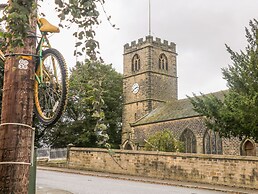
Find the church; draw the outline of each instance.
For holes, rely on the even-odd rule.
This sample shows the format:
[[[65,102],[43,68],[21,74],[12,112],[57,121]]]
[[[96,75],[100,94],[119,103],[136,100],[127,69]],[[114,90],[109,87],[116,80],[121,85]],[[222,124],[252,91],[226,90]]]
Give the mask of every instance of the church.
[[[258,155],[258,145],[251,139],[244,139],[241,141],[237,138],[232,137],[231,139],[221,138],[218,133],[208,129],[205,125],[203,117],[193,110],[193,106],[188,98],[182,99],[178,99],[177,55],[176,50],[176,44],[159,38],[155,38],[149,35],[136,41],[124,45],[123,63],[124,67],[123,86],[123,97],[122,134],[122,140],[121,149],[142,150],[148,137],[158,131],[166,129],[171,130],[176,138],[184,143],[185,153],[212,154],[239,155],[248,156],[254,156]],[[222,99],[224,91],[212,93]]]

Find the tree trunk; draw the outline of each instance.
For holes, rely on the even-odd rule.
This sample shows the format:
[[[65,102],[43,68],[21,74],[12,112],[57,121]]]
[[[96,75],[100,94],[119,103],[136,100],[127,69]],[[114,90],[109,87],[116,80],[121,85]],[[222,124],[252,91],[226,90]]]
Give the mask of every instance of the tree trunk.
[[[21,53],[24,55],[14,55],[6,57],[4,75],[3,97],[2,102],[2,107],[1,124],[8,123],[14,123],[1,126],[0,129],[0,193],[9,194],[15,193],[24,194],[28,194],[29,176],[29,171],[30,165],[22,163],[30,163],[32,141],[32,129],[27,126],[22,126],[14,124],[15,123],[25,124],[31,126],[32,124],[33,110],[34,76],[35,60],[31,57],[25,55],[35,54],[36,39],[32,35],[25,39],[25,44],[23,48],[13,48],[12,53]],[[31,19],[32,23],[32,34],[36,35],[36,19]],[[22,162],[19,164],[7,164],[2,162]]]

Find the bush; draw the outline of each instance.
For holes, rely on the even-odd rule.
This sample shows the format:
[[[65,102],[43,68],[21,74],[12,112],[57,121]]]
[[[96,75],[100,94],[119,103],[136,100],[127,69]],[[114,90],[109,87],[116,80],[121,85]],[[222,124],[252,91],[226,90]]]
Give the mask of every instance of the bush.
[[[144,149],[148,151],[155,151],[153,150],[168,152],[182,152],[183,150],[183,143],[178,140],[176,140],[173,134],[170,130],[166,129],[158,132],[157,132],[148,138],[149,139],[145,141]]]

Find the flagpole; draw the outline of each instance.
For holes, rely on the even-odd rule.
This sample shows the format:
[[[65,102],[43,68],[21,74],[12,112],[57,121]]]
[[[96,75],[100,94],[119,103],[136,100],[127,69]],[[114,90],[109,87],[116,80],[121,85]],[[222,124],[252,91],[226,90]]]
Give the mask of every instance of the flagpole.
[[[149,28],[149,37],[151,34],[151,0],[149,0],[149,14],[148,18]]]

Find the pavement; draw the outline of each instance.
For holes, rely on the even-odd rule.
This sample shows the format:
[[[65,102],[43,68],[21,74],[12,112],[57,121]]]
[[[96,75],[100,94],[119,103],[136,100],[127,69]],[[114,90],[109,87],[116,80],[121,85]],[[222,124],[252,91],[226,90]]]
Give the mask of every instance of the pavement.
[[[205,184],[197,183],[187,182],[168,180],[154,179],[156,178],[139,177],[126,175],[114,174],[98,172],[86,171],[71,169],[64,168],[48,167],[38,166],[38,169],[42,170],[53,171],[84,175],[102,177],[117,179],[124,180],[134,181],[139,182],[143,182],[157,184],[176,186],[184,187],[189,188],[201,189],[224,192],[230,194],[257,194],[258,190],[247,189],[241,188],[232,187],[216,185]],[[67,191],[54,189],[53,188],[37,187],[37,191],[36,194],[71,194],[73,193]]]
[[[66,191],[57,189],[42,187],[37,187],[37,189],[36,194],[73,194],[70,192]]]

